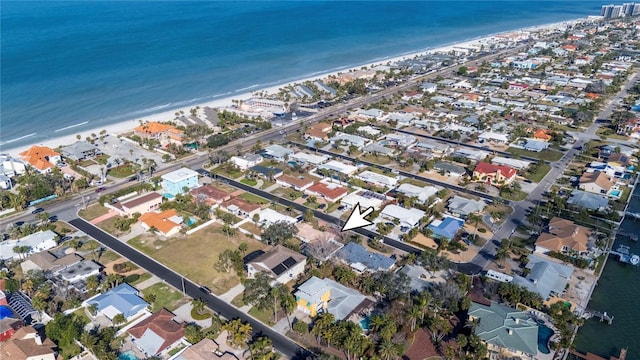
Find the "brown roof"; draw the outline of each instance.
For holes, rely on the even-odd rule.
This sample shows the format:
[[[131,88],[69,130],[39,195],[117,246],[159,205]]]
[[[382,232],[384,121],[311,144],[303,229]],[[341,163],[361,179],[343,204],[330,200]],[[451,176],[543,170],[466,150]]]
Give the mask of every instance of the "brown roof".
[[[292,258],[295,262],[295,264],[287,265],[286,268],[289,268],[305,260],[305,256],[281,245],[277,245],[277,246],[261,255],[249,263],[258,270],[270,273],[273,277],[280,275],[274,271],[275,268],[284,263],[287,259]]]
[[[217,201],[222,201],[230,195],[229,193],[225,191],[211,185],[206,185],[190,190],[190,193],[196,198],[205,200],[210,199]]]
[[[148,193],[138,197],[122,203],[122,207],[132,208],[153,200],[155,200],[162,197],[163,196],[156,192],[150,192]]]
[[[587,251],[587,242],[591,232],[588,228],[577,225],[572,221],[557,217],[553,217],[549,223],[549,231],[541,233],[536,242],[535,245],[540,246],[553,251],[562,251],[563,246],[565,246],[572,250],[580,252]]]
[[[54,270],[61,268],[63,268],[81,261],[83,258],[76,254],[68,254],[60,258],[47,251],[43,251],[31,255],[26,259],[31,261],[41,269],[45,271]]]
[[[301,188],[307,185],[312,184],[313,184],[314,180],[313,179],[302,176],[297,177],[284,174],[277,178],[277,181],[286,183],[293,186]]]
[[[42,345],[37,344],[34,338],[36,330],[31,327],[22,327],[16,331],[10,339],[4,343],[0,345],[0,358],[4,359],[19,360],[55,353],[56,344],[48,338],[44,339]]]
[[[594,183],[607,191],[614,185],[614,182],[610,180],[608,176],[602,172],[598,171],[593,171],[595,172],[590,172],[585,173],[581,176],[579,180],[580,184]]]
[[[317,193],[327,198],[334,199],[347,193],[348,192],[347,188],[341,186],[335,185],[330,186],[324,183],[317,183],[308,188],[307,190],[312,192]]]
[[[408,351],[404,354],[402,358],[406,360],[424,360],[431,357],[439,355],[437,350],[433,344],[429,335],[424,328],[419,328],[416,332],[414,336],[413,342],[411,346]]]
[[[128,331],[128,333],[137,339],[141,338],[147,330],[150,330],[164,340],[164,341],[157,351],[160,351],[175,343],[184,336],[184,323],[178,323],[173,320],[175,316],[174,314],[163,308],[138,324],[132,327]]]
[[[215,353],[219,349],[219,345],[213,340],[205,338],[199,342],[189,347],[181,354],[181,358],[187,360],[209,360],[213,359],[226,360],[239,360],[236,356],[228,352],[220,353]]]
[[[622,153],[613,153],[608,157],[607,161],[608,163],[617,162],[623,165],[624,166],[628,165],[630,161],[630,158],[626,155]]]
[[[223,207],[227,208],[232,205],[236,206],[246,213],[250,213],[258,209],[260,209],[260,205],[250,203],[240,198],[234,198],[222,203]]]

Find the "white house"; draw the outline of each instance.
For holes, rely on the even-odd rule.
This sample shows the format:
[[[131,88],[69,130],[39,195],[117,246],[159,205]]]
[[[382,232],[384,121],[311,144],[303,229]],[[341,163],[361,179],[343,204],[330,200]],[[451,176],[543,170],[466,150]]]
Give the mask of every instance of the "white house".
[[[427,202],[430,197],[435,195],[440,189],[434,186],[426,186],[422,187],[407,183],[403,183],[405,184],[400,184],[396,190],[396,191],[405,195],[409,197],[415,197],[423,204]]]
[[[284,221],[292,224],[298,222],[295,218],[282,214],[276,211],[269,208],[266,208],[257,213],[259,217],[259,223],[265,226],[269,226],[279,221]]]
[[[55,238],[58,236],[54,232],[50,230],[40,231],[16,240],[7,240],[0,243],[0,259],[5,260],[19,260],[21,256],[23,257],[35,253],[51,249],[57,245]],[[14,252],[15,246],[22,246],[30,250],[23,254],[25,255]]]
[[[355,176],[355,178],[380,186],[389,187],[395,187],[398,182],[398,177],[392,177],[380,174],[367,170]]]
[[[378,209],[383,203],[386,199],[385,195],[376,193],[371,191],[362,191],[358,192],[354,192],[343,197],[340,201],[342,205],[348,208],[352,208],[358,203],[361,209],[365,209],[371,207]]]
[[[381,216],[392,220],[396,220],[400,221],[401,226],[412,227],[416,227],[419,223],[420,219],[424,217],[426,213],[423,211],[415,208],[407,209],[394,204],[386,206],[381,212]]]
[[[318,169],[328,170],[344,174],[345,175],[350,175],[356,172],[359,169],[355,166],[349,165],[336,160],[332,160],[319,166]]]
[[[246,154],[242,156],[234,156],[230,158],[230,161],[237,167],[243,171],[260,163],[263,161],[263,157],[257,154]]]

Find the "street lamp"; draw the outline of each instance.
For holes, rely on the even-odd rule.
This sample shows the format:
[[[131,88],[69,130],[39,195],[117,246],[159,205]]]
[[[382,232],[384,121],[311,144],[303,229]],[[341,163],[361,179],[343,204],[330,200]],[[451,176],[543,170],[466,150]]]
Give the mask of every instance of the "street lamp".
[[[184,296],[186,295],[185,286],[185,281],[184,276],[181,276],[182,283],[182,287],[183,295]]]

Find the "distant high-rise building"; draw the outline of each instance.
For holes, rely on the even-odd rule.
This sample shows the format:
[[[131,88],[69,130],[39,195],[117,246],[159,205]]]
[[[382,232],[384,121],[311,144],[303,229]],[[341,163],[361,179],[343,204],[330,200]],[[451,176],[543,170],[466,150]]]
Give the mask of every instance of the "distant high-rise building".
[[[624,13],[625,5],[630,5],[630,4],[621,5],[617,5],[609,4],[611,5],[606,5],[602,6],[600,15],[606,18],[616,18],[620,17],[625,16],[625,11]],[[631,8],[631,13],[633,13],[633,9],[635,8],[635,4],[631,4],[630,8]],[[626,7],[629,8],[629,6]]]
[[[622,10],[625,16],[635,16],[640,15],[640,3],[625,3],[621,6],[623,6],[623,10]]]

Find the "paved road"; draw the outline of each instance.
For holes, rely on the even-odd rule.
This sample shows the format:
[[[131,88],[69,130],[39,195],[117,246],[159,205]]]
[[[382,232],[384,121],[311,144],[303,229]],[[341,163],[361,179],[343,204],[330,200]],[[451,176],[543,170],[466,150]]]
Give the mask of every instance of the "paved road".
[[[227,319],[239,318],[251,324],[255,335],[260,334],[267,336],[271,339],[275,348],[285,356],[292,359],[304,359],[309,352],[280,333],[273,331],[270,327],[240,311],[217,297],[203,292],[199,289],[199,285],[187,280],[177,273],[105,232],[82,219],[77,218],[69,221],[71,225],[86,233],[107,247],[123,256],[174,287],[180,289],[184,288],[186,294],[193,298],[203,298],[207,303],[208,307]]]

